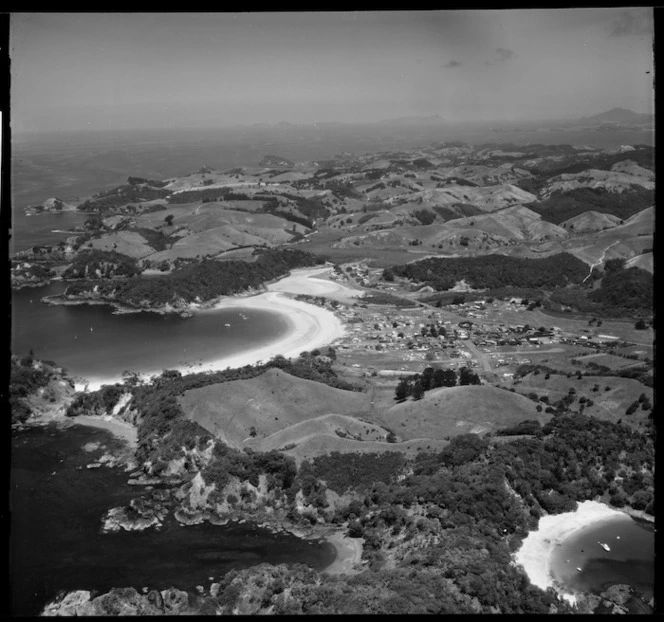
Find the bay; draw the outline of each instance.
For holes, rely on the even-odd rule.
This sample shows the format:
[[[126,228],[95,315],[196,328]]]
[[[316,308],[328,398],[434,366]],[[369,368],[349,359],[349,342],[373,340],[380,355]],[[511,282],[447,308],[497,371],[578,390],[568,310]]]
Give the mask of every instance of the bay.
[[[209,588],[213,576],[215,581],[232,569],[245,568],[262,563],[302,563],[320,571],[332,562],[337,552],[331,544],[304,540],[283,532],[278,534],[248,524],[217,526],[206,523],[183,527],[170,518],[160,530],[150,529],[140,532],[101,533],[101,519],[109,508],[126,504],[141,493],[140,487],[127,485],[127,472],[119,468],[86,469],[86,465],[99,457],[104,448],[111,449],[121,442],[106,431],[77,425],[64,429],[50,424],[13,434],[11,450],[9,571],[10,583],[10,613],[17,616],[36,615],[62,591],[85,590],[104,592],[116,587],[163,589],[170,587],[193,590],[199,585]],[[91,442],[101,445],[96,451],[84,451],[83,447]]]
[[[215,310],[185,318],[175,314],[161,314],[150,312],[113,314],[109,305],[51,305],[41,302],[41,297],[58,293],[63,290],[63,284],[57,282],[45,287],[21,289],[12,293],[12,314],[11,345],[12,353],[24,356],[31,350],[37,358],[54,361],[66,369],[71,376],[81,376],[87,379],[100,378],[120,378],[124,371],[159,373],[164,370],[187,366],[190,371],[196,371],[197,366],[277,340],[289,330],[289,322],[283,315],[269,311],[239,308]]]
[[[635,520],[627,515],[607,519],[595,525],[591,525],[568,538],[557,547],[552,558],[552,573],[557,582],[572,592],[587,592],[599,594],[613,584],[628,584],[645,595],[647,600],[653,596],[654,586],[654,558],[655,554],[654,531],[652,525]],[[606,551],[599,543],[607,544],[610,550]]]

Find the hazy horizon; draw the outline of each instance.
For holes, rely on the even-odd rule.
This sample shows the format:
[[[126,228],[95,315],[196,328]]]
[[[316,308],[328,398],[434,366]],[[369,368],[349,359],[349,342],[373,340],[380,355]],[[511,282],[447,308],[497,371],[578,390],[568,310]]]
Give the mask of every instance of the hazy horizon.
[[[11,126],[14,133],[78,130],[185,129],[260,124],[368,123],[390,118],[439,116],[450,123],[503,122],[585,118],[618,107],[641,113],[654,113],[653,13],[651,8],[611,8],[607,9],[568,9],[231,13],[12,13],[10,28],[11,87]]]

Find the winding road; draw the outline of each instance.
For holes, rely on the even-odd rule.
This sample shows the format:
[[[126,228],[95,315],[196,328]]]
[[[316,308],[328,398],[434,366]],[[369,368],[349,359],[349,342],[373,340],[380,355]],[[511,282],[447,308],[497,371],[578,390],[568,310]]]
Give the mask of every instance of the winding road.
[[[589,273],[582,282],[583,284],[591,275],[593,270],[596,266],[600,265],[604,262],[606,254],[610,248],[622,242],[619,240],[617,240],[604,249],[603,253],[599,260],[591,265],[590,268]]]

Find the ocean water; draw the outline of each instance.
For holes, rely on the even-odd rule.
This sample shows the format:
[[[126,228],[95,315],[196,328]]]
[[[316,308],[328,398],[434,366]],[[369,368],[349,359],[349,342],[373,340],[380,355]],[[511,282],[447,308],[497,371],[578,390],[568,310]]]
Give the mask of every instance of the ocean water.
[[[588,592],[598,594],[613,584],[628,584],[645,595],[647,599],[653,596],[655,577],[655,553],[654,530],[652,525],[634,520],[627,515],[607,519],[596,525],[592,525],[567,539],[555,549],[552,559],[552,570],[555,580],[572,592]],[[599,542],[608,544],[610,550],[606,551],[600,546]]]
[[[53,424],[13,434],[11,450],[9,569],[10,595],[6,612],[16,616],[36,615],[61,592],[79,589],[104,592],[114,587],[161,589],[173,587],[194,591],[198,584],[207,588],[230,570],[245,568],[262,563],[302,563],[320,571],[331,563],[337,554],[330,543],[303,540],[289,534],[277,534],[249,525],[217,526],[205,523],[183,527],[173,519],[166,522],[161,530],[150,529],[140,532],[101,533],[101,519],[109,508],[126,504],[141,493],[141,487],[127,485],[127,473],[118,468],[88,469],[84,466],[101,456],[102,449],[88,453],[82,447],[89,443],[98,443],[109,448],[120,442],[106,431],[77,425],[62,429]]]
[[[56,283],[47,287],[21,289],[12,293],[11,347],[14,354],[23,355],[32,350],[38,358],[54,361],[68,371],[70,375],[88,378],[118,378],[126,371],[159,373],[164,370],[191,365],[186,368],[196,372],[199,363],[205,363],[277,340],[289,330],[289,322],[283,315],[268,311],[241,308],[214,310],[184,318],[176,314],[163,315],[151,312],[124,314],[113,314],[110,305],[62,305],[54,306],[41,302],[41,297],[62,291],[63,283]]]

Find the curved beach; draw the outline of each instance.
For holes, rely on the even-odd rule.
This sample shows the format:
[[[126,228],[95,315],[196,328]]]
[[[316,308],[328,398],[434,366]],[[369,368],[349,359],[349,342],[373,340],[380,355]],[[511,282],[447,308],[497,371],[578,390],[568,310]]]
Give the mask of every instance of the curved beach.
[[[297,357],[303,352],[329,345],[345,334],[344,325],[334,313],[321,307],[291,298],[288,294],[326,295],[333,298],[352,298],[362,293],[340,284],[320,278],[322,274],[330,272],[331,268],[299,269],[269,286],[267,292],[250,296],[227,297],[209,307],[192,305],[193,313],[211,313],[220,309],[260,309],[280,314],[288,323],[289,328],[285,335],[276,340],[261,346],[251,348],[239,353],[228,355],[197,365],[195,371],[216,371],[264,362],[278,355],[288,358]],[[121,382],[123,378],[108,378],[90,377],[77,384],[77,390],[97,391],[102,385]],[[146,379],[161,374],[162,369],[141,370],[141,376]],[[194,371],[191,367],[183,366],[176,369],[185,375]]]
[[[340,533],[335,533],[328,536],[326,540],[334,546],[336,551],[336,557],[332,564],[325,568],[322,572],[326,574],[336,575],[347,574],[354,574],[358,572],[356,566],[361,563],[363,547],[363,539],[359,538],[351,538]]]
[[[544,590],[550,587],[555,587],[552,575],[552,555],[557,545],[574,534],[606,520],[625,514],[606,505],[595,501],[580,502],[576,511],[546,516],[540,518],[537,530],[529,533],[523,541],[521,548],[515,554],[514,561],[522,566],[532,584]],[[570,594],[565,596],[573,598]]]

